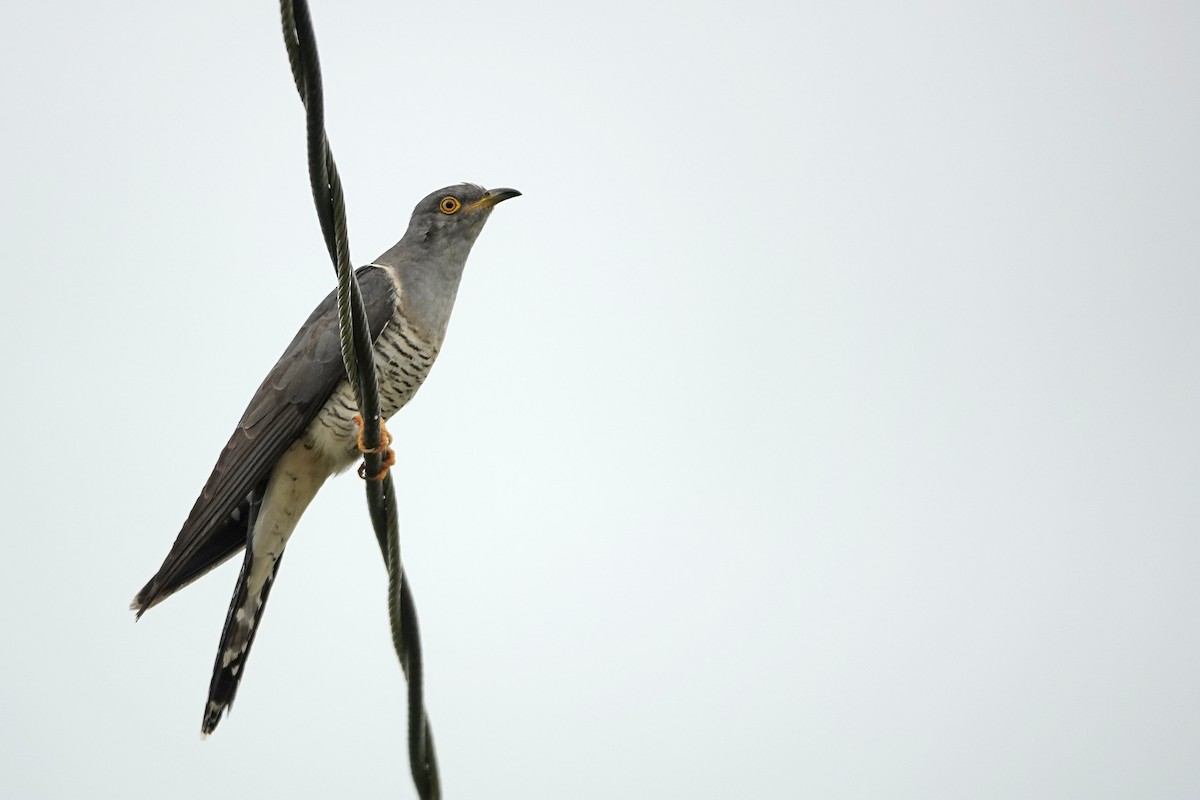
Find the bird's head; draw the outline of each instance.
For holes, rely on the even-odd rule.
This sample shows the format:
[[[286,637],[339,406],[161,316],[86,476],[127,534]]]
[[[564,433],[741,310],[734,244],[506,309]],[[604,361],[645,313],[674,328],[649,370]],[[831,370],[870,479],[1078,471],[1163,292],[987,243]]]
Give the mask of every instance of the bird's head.
[[[410,244],[445,251],[471,247],[495,205],[503,201],[521,195],[519,191],[507,188],[488,190],[475,184],[463,183],[442,188],[428,195],[415,206],[405,238]]]
[[[442,188],[426,196],[415,207],[406,233],[398,243],[379,257],[374,263],[393,270],[402,285],[401,306],[410,323],[422,329],[430,341],[439,346],[443,338],[467,258],[474,243],[495,205],[522,193],[506,188],[487,190],[478,185],[463,183]]]

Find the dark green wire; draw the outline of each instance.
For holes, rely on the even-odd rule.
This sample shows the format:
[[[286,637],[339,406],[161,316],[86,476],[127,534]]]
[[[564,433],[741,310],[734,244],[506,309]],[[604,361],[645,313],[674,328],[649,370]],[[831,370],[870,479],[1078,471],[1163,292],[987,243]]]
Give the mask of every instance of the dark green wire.
[[[308,164],[314,202],[326,245],[338,276],[337,299],[342,354],[348,379],[354,388],[363,420],[364,442],[379,444],[382,432],[379,397],[371,333],[368,326],[360,289],[350,265],[343,190],[324,126],[322,82],[314,31],[306,0],[280,0],[283,33],[295,85],[306,110]],[[442,793],[429,721],[424,705],[421,648],[414,602],[400,558],[397,509],[391,473],[380,480],[365,481],[371,519],[388,572],[389,618],[393,643],[408,685],[409,760],[412,775],[420,800],[438,800]],[[382,454],[370,453],[365,456],[367,474],[378,474],[382,466]]]

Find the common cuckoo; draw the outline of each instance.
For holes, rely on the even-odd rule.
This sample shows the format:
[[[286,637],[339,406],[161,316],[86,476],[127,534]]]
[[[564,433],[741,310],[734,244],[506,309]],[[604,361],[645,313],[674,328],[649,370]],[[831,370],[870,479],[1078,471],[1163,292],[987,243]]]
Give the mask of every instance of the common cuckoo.
[[[363,445],[354,392],[347,380],[341,355],[335,295],[331,293],[307,319],[254,395],[157,574],[137,594],[131,606],[138,616],[245,548],[244,560],[221,636],[202,725],[203,734],[211,733],[232,703],[287,542],[299,518],[326,479],[352,465]],[[383,419],[387,419],[408,402],[425,379],[441,347],[468,254],[496,204],[521,194],[513,189],[486,190],[473,184],[459,184],[431,193],[416,206],[404,237],[372,263],[356,271],[374,344]]]

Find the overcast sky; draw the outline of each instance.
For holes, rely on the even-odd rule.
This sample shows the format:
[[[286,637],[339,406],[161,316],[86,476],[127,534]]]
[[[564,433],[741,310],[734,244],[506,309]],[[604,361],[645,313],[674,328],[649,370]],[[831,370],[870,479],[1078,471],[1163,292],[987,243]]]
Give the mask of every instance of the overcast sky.
[[[525,192],[497,209],[472,254],[442,356],[420,395],[395,418],[403,547],[424,634],[427,699],[447,798],[1194,798],[1200,795],[1200,422],[1200,7],[1195,2],[785,3],[317,3],[313,10],[325,75],[328,128],[346,186],[353,260],[365,264],[400,237],[414,202],[437,187],[466,180]],[[230,563],[135,622],[126,604],[160,564],[244,406],[301,321],[333,285],[306,181],[303,125],[272,3],[7,3],[0,35],[3,177],[5,479],[0,547],[0,798],[409,797],[403,682],[387,633],[386,582],[357,477],[328,483],[293,537],[231,716],[203,743],[198,734],[212,663],[238,567]]]

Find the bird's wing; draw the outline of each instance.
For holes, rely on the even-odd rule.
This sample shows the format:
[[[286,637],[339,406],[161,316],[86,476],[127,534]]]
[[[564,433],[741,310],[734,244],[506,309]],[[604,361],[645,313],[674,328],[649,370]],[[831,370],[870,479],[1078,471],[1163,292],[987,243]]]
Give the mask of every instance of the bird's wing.
[[[335,293],[330,293],[312,313],[258,389],[220,457],[158,573],[138,593],[131,606],[140,615],[164,598],[212,569],[244,547],[251,503],[261,500],[262,490],[275,462],[304,431],[346,375],[341,355]],[[378,338],[395,308],[395,287],[385,268],[368,266],[356,271],[373,340]]]

